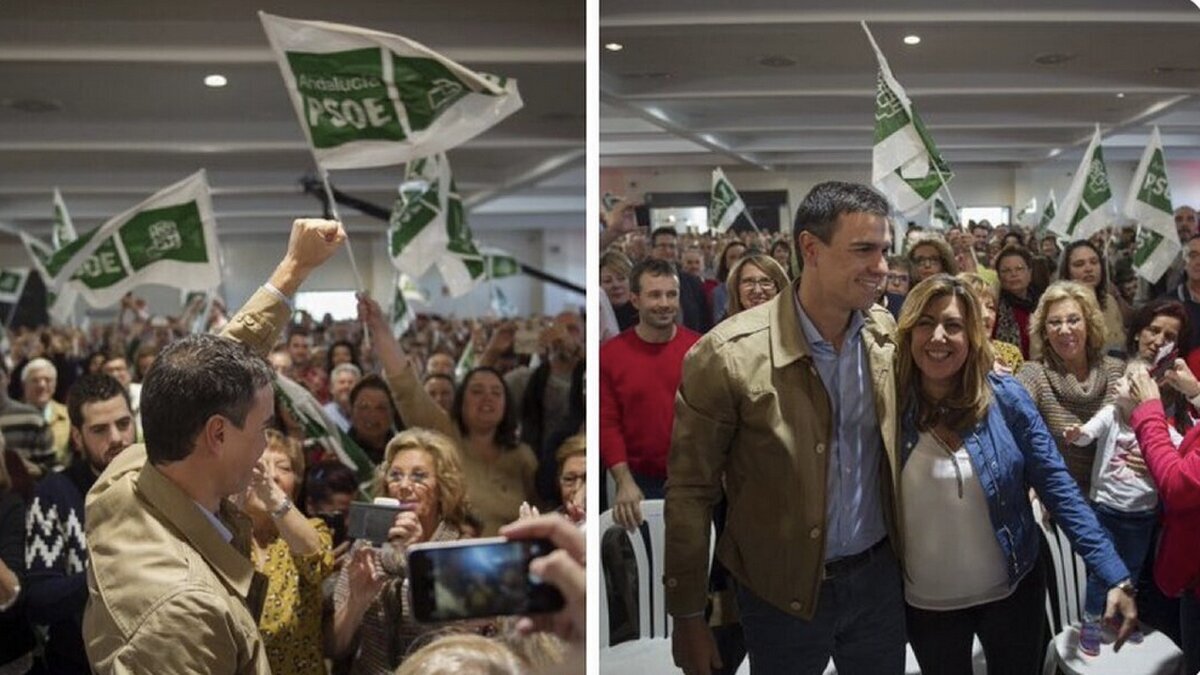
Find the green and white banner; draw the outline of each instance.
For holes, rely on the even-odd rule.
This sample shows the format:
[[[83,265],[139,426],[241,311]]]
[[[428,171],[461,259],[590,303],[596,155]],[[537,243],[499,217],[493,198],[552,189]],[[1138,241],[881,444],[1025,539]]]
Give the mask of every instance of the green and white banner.
[[[1037,228],[1042,231],[1046,230],[1054,219],[1057,213],[1057,204],[1053,188],[1051,188],[1048,197],[1046,205],[1043,211]]]
[[[932,199],[930,206],[930,225],[938,229],[956,228],[959,227],[959,220],[954,210],[944,203],[940,197],[936,196]]]
[[[878,47],[864,21],[863,26],[879,63],[875,116],[875,130],[873,152],[872,183],[891,200],[896,210],[909,215],[921,207],[952,179],[953,175],[948,165],[940,155],[934,142],[900,84],[893,76],[886,59]]]
[[[53,196],[53,212],[54,218],[51,243],[55,250],[78,238],[59,188],[55,188]]]
[[[1156,125],[1132,179],[1124,208],[1124,215],[1138,223],[1137,237],[1133,263],[1137,274],[1151,283],[1155,283],[1177,258],[1182,248],[1175,225],[1170,191],[1159,130]]]
[[[742,213],[746,213],[746,207],[742,199],[732,184],[726,177],[720,167],[713,169],[712,178],[712,185],[709,212],[709,229],[721,233],[726,232]]]
[[[491,247],[479,247],[485,262],[486,279],[498,279],[522,274],[521,264],[510,254],[503,250]]]
[[[391,310],[391,318],[393,333],[397,338],[406,332],[417,318],[416,312],[411,303],[415,301],[427,302],[427,300],[414,281],[406,274],[398,273],[395,280],[393,292],[393,298]]]
[[[1102,152],[1100,130],[1097,124],[1091,141],[1078,168],[1064,201],[1063,207],[1048,226],[1049,230],[1067,241],[1086,239],[1096,232],[1108,226],[1111,220],[1112,194]]]
[[[15,304],[19,301],[27,280],[31,271],[30,268],[9,268],[5,269],[0,269],[0,303]]]
[[[210,289],[220,285],[219,251],[210,193],[204,170],[160,191],[151,197],[55,251],[45,260],[43,274],[51,279],[49,286],[56,291],[73,288],[94,307],[107,307],[117,303],[126,292],[142,284],[155,283],[182,289]]]
[[[49,275],[45,268],[45,264],[54,252],[52,248],[42,241],[22,231],[18,234],[30,257],[35,269],[41,277],[47,288],[47,302],[48,314],[54,323],[63,324],[70,322],[76,303],[78,292],[72,287],[65,287],[55,292],[52,287],[53,278]]]
[[[474,335],[468,341],[455,367],[455,377],[457,381],[461,382],[470,371],[474,369],[476,361],[476,355]]]
[[[509,301],[506,295],[498,285],[494,284],[490,284],[490,307],[495,316],[506,319],[517,318],[520,314],[519,309]]]
[[[523,107],[515,80],[472,71],[414,41],[398,35],[333,23],[289,19],[260,12],[260,17],[302,127],[319,164],[327,169],[346,169],[399,164],[446,151],[473,138]]]
[[[406,168],[405,182],[401,184],[388,226],[389,254],[396,269],[415,277],[423,275],[430,266],[436,264],[452,296],[458,297],[470,291],[485,275],[484,259],[478,250],[466,221],[461,200],[453,180],[449,163],[444,153],[410,162]]]

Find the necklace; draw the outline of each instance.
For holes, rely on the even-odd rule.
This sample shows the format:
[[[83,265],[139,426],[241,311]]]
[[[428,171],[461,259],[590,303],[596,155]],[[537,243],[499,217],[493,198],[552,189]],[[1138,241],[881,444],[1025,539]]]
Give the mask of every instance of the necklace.
[[[960,500],[964,498],[964,479],[957,460],[956,452],[949,447],[932,427],[929,432],[937,444],[947,455],[950,459],[955,470],[958,490],[958,496]]]

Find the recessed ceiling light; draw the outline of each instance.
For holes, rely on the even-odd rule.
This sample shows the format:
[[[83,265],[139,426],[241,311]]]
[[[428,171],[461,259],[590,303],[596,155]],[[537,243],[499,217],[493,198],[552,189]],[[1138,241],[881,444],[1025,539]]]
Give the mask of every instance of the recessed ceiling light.
[[[1126,93],[1120,92],[1116,94],[1117,99],[1118,98],[1124,98]]]
[[[766,67],[779,68],[790,67],[796,65],[797,62],[792,58],[780,55],[769,55],[759,59],[759,64]]]
[[[20,112],[36,114],[56,112],[63,109],[63,105],[60,101],[49,99],[25,98],[21,99],[5,99],[0,102],[0,106],[7,107]]]
[[[209,87],[217,88],[226,86],[227,80],[225,76],[218,74],[210,74],[204,78],[204,84]]]
[[[1075,58],[1075,54],[1063,53],[1047,53],[1039,55],[1034,58],[1034,62],[1039,65],[1057,65],[1071,61]]]
[[[908,35],[903,38],[903,42],[907,45],[916,45],[921,42],[921,38],[917,35]]]
[[[619,51],[623,49],[623,44],[615,42],[611,42],[606,44],[605,43],[605,48],[610,51],[615,51],[613,52]]]

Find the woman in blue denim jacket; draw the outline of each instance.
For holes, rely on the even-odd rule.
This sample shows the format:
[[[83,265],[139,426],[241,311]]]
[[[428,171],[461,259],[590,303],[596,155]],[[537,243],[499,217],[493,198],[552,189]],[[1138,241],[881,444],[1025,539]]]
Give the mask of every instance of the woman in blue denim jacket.
[[[900,515],[903,524],[908,636],[924,673],[971,673],[972,636],[979,635],[991,673],[1030,673],[1039,671],[1043,652],[1045,573],[1039,554],[1038,534],[1028,499],[1028,488],[1034,487],[1087,565],[1109,584],[1106,617],[1124,616],[1117,643],[1119,647],[1135,625],[1136,609],[1126,569],[1065,466],[1045,424],[1025,389],[1013,378],[992,373],[993,357],[981,318],[979,300],[964,283],[947,275],[933,276],[910,291],[899,319],[898,382],[902,412]]]

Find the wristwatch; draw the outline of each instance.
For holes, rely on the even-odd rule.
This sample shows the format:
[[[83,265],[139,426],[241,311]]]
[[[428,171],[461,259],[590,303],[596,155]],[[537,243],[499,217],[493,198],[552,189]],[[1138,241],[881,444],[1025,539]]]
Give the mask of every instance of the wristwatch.
[[[1116,584],[1115,588],[1119,589],[1132,598],[1136,597],[1137,593],[1136,585],[1128,578]]]
[[[273,519],[279,519],[288,513],[293,507],[293,503],[289,498],[285,497],[281,504],[274,510],[270,513]]]

